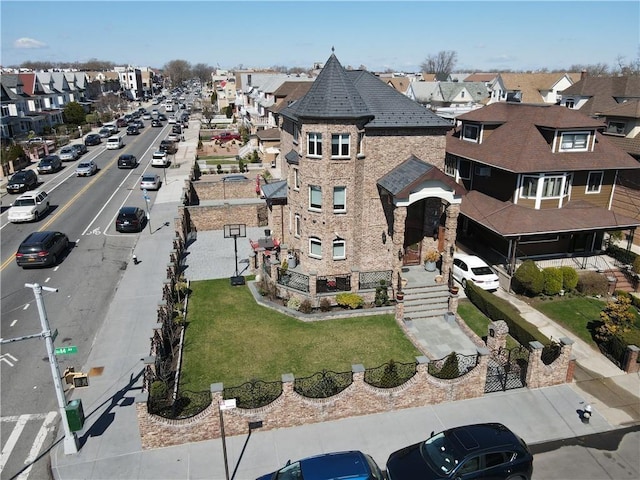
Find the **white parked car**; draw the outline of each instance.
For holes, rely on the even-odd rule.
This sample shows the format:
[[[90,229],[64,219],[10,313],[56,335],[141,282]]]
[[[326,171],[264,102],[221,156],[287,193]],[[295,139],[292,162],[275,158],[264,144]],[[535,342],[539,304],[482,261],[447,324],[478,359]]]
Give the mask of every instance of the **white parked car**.
[[[457,281],[465,288],[468,281],[471,281],[484,290],[497,290],[499,287],[499,277],[485,261],[478,257],[473,255],[461,254],[455,253],[453,260],[453,278]]]
[[[156,167],[166,167],[169,165],[169,161],[166,152],[162,151],[157,151],[153,153],[153,154],[151,162],[151,166]]]
[[[8,210],[8,221],[13,223],[33,221],[37,220],[45,213],[49,210],[50,206],[48,194],[44,191],[30,191],[32,192],[27,192],[16,198]]]
[[[145,174],[141,176],[140,188],[144,190],[158,190],[161,184],[160,177],[156,174]]]

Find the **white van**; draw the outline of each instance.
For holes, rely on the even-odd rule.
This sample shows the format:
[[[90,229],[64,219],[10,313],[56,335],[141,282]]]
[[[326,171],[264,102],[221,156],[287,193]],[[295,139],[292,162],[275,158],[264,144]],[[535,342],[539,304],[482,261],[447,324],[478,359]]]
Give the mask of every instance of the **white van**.
[[[107,139],[106,144],[106,149],[119,149],[125,146],[124,145],[124,144],[121,136],[112,136]]]
[[[165,107],[165,111],[168,112],[172,112],[174,111],[174,107],[172,103],[167,103]]]

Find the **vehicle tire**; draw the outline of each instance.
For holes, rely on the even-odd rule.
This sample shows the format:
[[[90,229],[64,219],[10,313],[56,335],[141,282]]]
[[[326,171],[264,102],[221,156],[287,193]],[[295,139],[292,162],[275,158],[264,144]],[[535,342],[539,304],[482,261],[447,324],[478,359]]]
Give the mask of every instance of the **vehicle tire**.
[[[52,257],[52,259],[50,265],[54,266],[57,265],[57,255],[54,254]]]
[[[40,215],[38,211],[36,211],[34,215],[34,221],[36,221],[36,222],[40,219]]]
[[[465,288],[466,290],[467,283],[466,279],[462,279],[461,284],[464,290]]]
[[[529,480],[528,478],[518,475],[516,476],[508,477],[507,480]]]

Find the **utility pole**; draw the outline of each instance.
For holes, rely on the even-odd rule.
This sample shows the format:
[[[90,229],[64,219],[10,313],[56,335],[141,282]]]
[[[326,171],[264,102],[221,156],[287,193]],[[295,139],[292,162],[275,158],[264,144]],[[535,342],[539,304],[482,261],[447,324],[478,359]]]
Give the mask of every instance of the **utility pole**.
[[[33,284],[26,284],[24,286],[33,290],[39,314],[42,330],[41,334],[45,341],[54,384],[58,405],[65,434],[64,441],[64,454],[73,454],[78,452],[78,443],[76,434],[71,431],[65,411],[66,404],[66,400],[54,347],[52,334],[46,313],[42,295],[42,290],[57,293],[58,289],[39,285],[37,282]]]

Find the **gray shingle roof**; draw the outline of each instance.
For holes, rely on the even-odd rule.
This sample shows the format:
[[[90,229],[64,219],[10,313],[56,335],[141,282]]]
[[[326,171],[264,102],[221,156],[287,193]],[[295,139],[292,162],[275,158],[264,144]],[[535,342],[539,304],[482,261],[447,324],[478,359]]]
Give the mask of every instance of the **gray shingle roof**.
[[[281,180],[270,183],[262,185],[261,190],[266,199],[271,200],[279,199],[282,200],[287,200],[287,180]]]
[[[320,120],[331,119],[365,119],[365,128],[418,128],[433,127],[448,128],[452,126],[450,122],[439,117],[385,83],[385,82],[368,71],[346,71],[333,54],[332,54],[307,94],[299,100],[281,111],[282,115],[296,121],[307,118]]]
[[[289,151],[285,156],[286,161],[290,164],[294,164],[298,165],[300,160],[300,155],[294,150]]]

